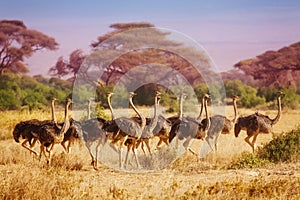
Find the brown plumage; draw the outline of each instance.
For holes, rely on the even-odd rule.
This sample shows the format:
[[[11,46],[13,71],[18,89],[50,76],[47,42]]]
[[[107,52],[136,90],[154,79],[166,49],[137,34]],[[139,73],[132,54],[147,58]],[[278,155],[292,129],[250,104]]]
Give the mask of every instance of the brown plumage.
[[[40,125],[38,129],[34,131],[34,133],[38,139],[41,144],[40,147],[40,152],[41,152],[39,157],[40,159],[43,153],[46,158],[48,164],[50,164],[51,162],[52,151],[55,144],[58,144],[62,142],[64,138],[64,135],[68,130],[70,126],[70,122],[68,116],[69,112],[68,111],[70,105],[72,101],[69,99],[66,100],[65,111],[65,118],[64,122],[63,127],[58,127],[55,123],[51,124],[49,123]],[[49,147],[48,152],[49,154],[48,158],[45,152],[45,147]]]
[[[247,116],[243,117],[239,117],[236,123],[234,129],[235,135],[237,138],[241,130],[245,130],[247,132],[247,136],[244,140],[251,146],[253,153],[255,149],[255,144],[257,137],[259,133],[270,133],[273,126],[280,120],[281,116],[281,97],[285,95],[283,94],[285,93],[279,92],[277,96],[277,101],[278,111],[277,116],[273,119],[265,115],[257,113]],[[253,137],[252,141],[250,142],[250,137]]]
[[[164,120],[161,115],[160,117],[158,114],[158,108],[161,97],[160,98],[161,93],[157,91],[155,94],[154,103],[154,113],[153,118],[146,118],[146,125],[143,131],[141,138],[137,141],[136,148],[138,148],[141,143],[142,149],[145,155],[144,147],[144,143],[145,144],[147,148],[150,155],[152,154],[149,142],[149,138],[150,139],[159,134],[161,134],[164,128]]]
[[[33,150],[32,149],[35,144],[37,140],[36,134],[35,136],[32,131],[36,130],[38,129],[40,124],[42,122],[36,119],[32,119],[34,120],[29,120],[20,122],[17,124],[16,125],[13,131],[13,135],[14,139],[17,143],[19,143],[21,138],[25,140],[21,143],[22,147],[23,147],[36,155],[39,155]],[[29,143],[29,147],[28,148],[27,143]]]
[[[38,138],[36,134],[34,134],[34,133],[39,131],[40,127],[40,126],[48,124],[53,125],[57,125],[58,127],[55,115],[55,110],[54,106],[55,102],[57,99],[56,98],[52,98],[51,103],[51,108],[52,120],[46,120],[42,121],[35,119],[19,122],[15,127],[13,131],[13,135],[14,139],[17,143],[19,143],[21,138],[25,140],[22,143],[22,147],[23,147],[36,155],[37,155],[37,152],[33,150],[32,149],[36,142]],[[29,147],[28,148],[27,143],[29,143]]]
[[[197,155],[190,147],[190,141],[193,139],[204,139],[210,126],[210,120],[207,109],[207,102],[210,97],[206,94],[204,94],[202,98],[202,103],[200,112],[199,116],[195,119],[188,117],[182,117],[182,119],[179,118],[179,119],[174,122],[171,129],[169,141],[171,142],[176,135],[179,140],[181,140],[186,139],[183,145],[185,149],[189,151],[195,155]],[[203,105],[205,109],[206,118],[206,122],[205,124],[201,123],[201,117],[203,109]]]
[[[122,117],[110,120],[103,127],[104,130],[109,134],[112,139],[111,143],[111,147],[117,151],[118,151],[119,156],[119,164],[120,168],[124,167],[122,159],[122,150],[126,143],[127,148],[127,152],[125,160],[126,164],[128,160],[128,154],[131,149],[133,153],[138,167],[139,168],[140,167],[139,163],[138,158],[135,151],[136,147],[136,141],[141,138],[144,129],[146,125],[146,119],[137,109],[134,105],[132,99],[134,95],[135,97],[135,93],[131,92],[129,96],[129,101],[130,105],[134,110],[138,116],[138,118],[132,118]],[[108,102],[112,112],[113,114],[112,108],[110,102],[110,98]],[[118,150],[117,150],[115,146],[118,142],[119,146]]]
[[[63,142],[62,140],[61,144],[66,152],[69,153],[70,153],[71,149],[71,145],[73,144],[75,140],[80,139],[82,140],[83,138],[83,134],[82,130],[81,123],[77,121],[72,118],[68,121],[70,121],[70,126],[66,133],[64,135]],[[67,145],[66,147],[66,143],[68,143]]]

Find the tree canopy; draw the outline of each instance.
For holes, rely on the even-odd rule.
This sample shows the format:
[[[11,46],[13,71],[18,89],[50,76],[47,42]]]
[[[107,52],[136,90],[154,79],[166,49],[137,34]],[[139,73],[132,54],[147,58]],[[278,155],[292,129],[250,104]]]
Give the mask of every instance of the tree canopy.
[[[199,73],[196,68],[201,65],[203,74],[208,76],[212,73],[210,67],[207,63],[208,59],[202,51],[201,52],[175,40],[170,37],[171,33],[166,30],[162,31],[159,29],[154,28],[153,24],[145,22],[138,22],[134,23],[116,23],[109,26],[114,30],[98,37],[97,40],[91,43],[91,52],[102,50],[95,59],[104,60],[112,51],[126,49],[131,50],[120,56],[111,62],[100,79],[106,85],[114,84],[126,73],[134,67],[156,62],[162,66],[170,67],[180,73],[189,81],[191,85],[196,85],[203,82],[203,77],[199,77]],[[71,71],[74,76],[77,72],[81,62],[82,62],[87,55],[83,55],[81,50],[76,50],[71,53],[69,60],[64,60],[61,56],[57,61],[56,65],[51,68],[49,72],[51,75],[60,77],[70,75]],[[185,54],[186,55],[197,63],[202,63],[198,66],[193,66],[189,61],[184,58]],[[143,48],[153,44],[159,45],[162,49],[156,48]],[[134,29],[139,36],[137,37],[129,31]],[[180,51],[183,55],[178,55],[176,52]],[[164,49],[171,49],[175,51],[168,51]],[[135,50],[136,46],[141,48]],[[76,60],[76,64],[71,60]],[[143,76],[137,76],[137,77],[143,78]],[[141,28],[150,28],[148,29],[143,29]]]
[[[71,95],[72,89],[72,83],[60,79],[54,78],[49,79],[39,75],[40,76],[31,77],[26,75],[10,74],[3,74],[0,79],[0,110],[21,109],[22,107],[26,107],[30,109],[46,109],[50,102],[53,97],[58,98],[57,104],[64,105],[64,101],[67,97]]]
[[[67,60],[65,60],[62,56],[58,58],[56,64],[49,69],[49,73],[50,75],[60,77],[60,78],[64,76],[70,75],[74,77],[78,71],[82,63],[86,56],[81,49],[76,49],[69,55],[69,59]]]
[[[0,76],[5,72],[21,73],[25,73],[29,71],[23,62],[25,57],[29,57],[33,55],[33,53],[42,49],[55,50],[58,45],[54,38],[48,36],[36,30],[28,29],[25,24],[21,21],[17,20],[1,20],[0,23]]]
[[[283,87],[297,87],[300,81],[300,42],[298,42],[286,47],[281,48],[277,51],[268,51],[262,54],[257,56],[256,58],[248,59],[239,62],[234,65],[237,68],[241,70],[246,74],[252,76],[254,79],[262,81],[264,85],[268,86]]]

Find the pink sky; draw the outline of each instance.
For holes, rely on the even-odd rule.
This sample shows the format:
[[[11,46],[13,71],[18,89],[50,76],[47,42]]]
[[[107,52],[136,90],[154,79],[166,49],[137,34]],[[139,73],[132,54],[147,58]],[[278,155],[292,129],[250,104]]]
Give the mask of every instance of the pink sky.
[[[155,0],[150,2],[133,0],[125,1],[102,1],[90,0],[84,1],[58,0],[42,2],[32,0],[24,1],[11,0],[2,3],[0,10],[1,15],[0,19],[16,19],[23,20],[27,27],[38,30],[55,38],[60,45],[57,51],[44,51],[36,54],[26,61],[31,75],[40,74],[46,75],[49,68],[54,65],[60,55],[66,57],[74,50],[80,48],[86,53],[90,51],[89,44],[99,36],[110,31],[109,25],[118,22],[137,22],[144,21],[152,23],[158,27],[171,29],[182,33],[192,38],[204,47],[215,63],[219,71],[224,71],[232,69],[234,64],[240,60],[250,58],[269,50],[275,50],[299,41],[300,29],[300,2],[295,0],[261,1],[230,0],[222,2],[214,0],[208,1],[161,1]]]

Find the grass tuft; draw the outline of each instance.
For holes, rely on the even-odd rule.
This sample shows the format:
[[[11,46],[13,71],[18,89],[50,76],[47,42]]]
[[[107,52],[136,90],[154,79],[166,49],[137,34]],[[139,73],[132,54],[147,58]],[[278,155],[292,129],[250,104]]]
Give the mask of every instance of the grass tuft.
[[[232,161],[233,162],[229,164],[228,169],[236,169],[249,168],[253,168],[265,166],[265,165],[271,163],[267,160],[256,156],[256,155],[249,152],[243,152],[238,158]]]

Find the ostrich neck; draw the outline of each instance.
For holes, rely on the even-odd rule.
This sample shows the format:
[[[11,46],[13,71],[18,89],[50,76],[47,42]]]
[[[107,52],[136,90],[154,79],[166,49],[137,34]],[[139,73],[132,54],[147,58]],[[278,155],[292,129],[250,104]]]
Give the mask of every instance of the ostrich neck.
[[[272,125],[276,124],[280,119],[281,117],[281,98],[280,95],[277,99],[278,111],[277,116],[273,119],[272,120]]]
[[[63,138],[64,134],[67,132],[70,127],[70,123],[68,115],[69,115],[69,111],[68,108],[70,104],[71,103],[67,102],[65,108],[65,115],[64,124],[61,130],[60,131],[59,136]]]
[[[198,120],[200,123],[202,114],[203,110],[204,102],[205,101],[203,97],[202,99],[200,112],[197,118],[197,122]]]
[[[142,122],[141,127],[143,130],[146,125],[146,120],[144,116],[140,113],[134,105],[131,97],[129,100],[130,104],[136,113],[141,119]]]
[[[115,118],[112,106],[111,105],[111,96],[108,96],[108,104],[111,114],[112,120],[115,120]]]
[[[206,120],[207,122],[206,126],[204,130],[207,131],[209,129],[211,121],[210,123],[210,120],[207,108],[207,100],[206,98],[204,105],[205,112],[206,116]]]
[[[55,124],[57,124],[57,119],[55,113],[55,104],[54,106],[55,102],[53,99],[51,102],[51,109],[52,119]]]
[[[88,114],[88,119],[91,119],[91,101],[89,99],[88,106],[88,111],[87,116]]]
[[[234,113],[234,117],[232,121],[235,125],[236,122],[238,117],[237,114],[237,108],[236,99],[233,100]]]
[[[179,105],[179,111],[178,115],[179,119],[182,119],[183,117],[183,95],[180,96]]]
[[[159,101],[158,103],[158,96],[155,96],[155,100],[154,113],[153,119],[152,119],[150,124],[149,125],[149,129],[151,132],[152,133],[157,124],[158,120],[158,115],[157,113]]]

